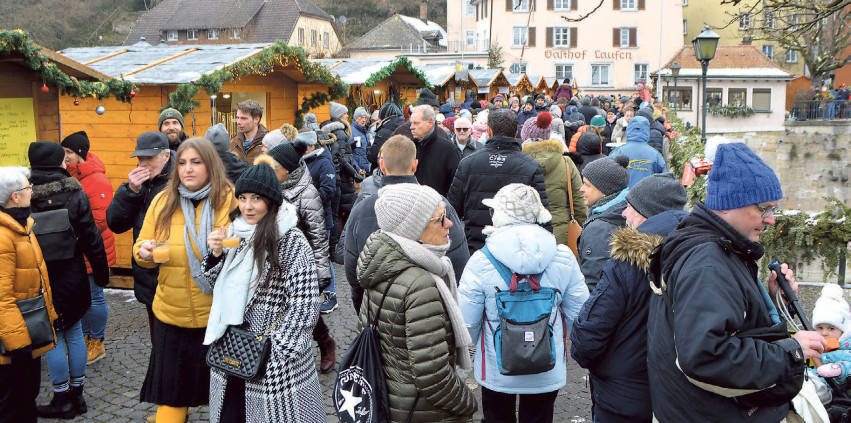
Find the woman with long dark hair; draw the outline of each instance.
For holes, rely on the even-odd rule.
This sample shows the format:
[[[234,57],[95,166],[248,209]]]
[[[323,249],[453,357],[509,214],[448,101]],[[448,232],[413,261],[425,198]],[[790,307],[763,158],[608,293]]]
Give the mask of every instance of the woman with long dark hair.
[[[152,306],[155,319],[153,346],[147,372],[141,394],[141,401],[158,404],[155,421],[181,423],[186,419],[188,408],[208,403],[209,369],[205,361],[207,347],[202,344],[212,301],[212,287],[204,276],[202,261],[208,252],[207,237],[214,229],[230,223],[229,213],[236,207],[233,189],[227,179],[224,167],[212,143],[204,138],[196,137],[182,142],[176,153],[176,169],[166,187],[154,199],[146,214],[142,228],[133,249],[134,258],[140,266],[150,268],[159,266],[158,284]]]
[[[222,337],[231,325],[254,333],[267,334],[271,343],[271,349],[262,376],[246,381],[215,369],[211,370],[210,395],[210,422],[288,422],[309,423],[326,421],[325,408],[313,359],[311,334],[319,316],[318,282],[313,251],[305,236],[298,228],[298,216],[294,206],[284,202],[281,186],[272,167],[264,162],[248,169],[237,182],[235,192],[239,206],[231,215],[233,221],[226,233],[221,229],[211,232],[207,241],[211,250],[205,260],[206,276],[214,288],[212,305],[204,342],[207,346]],[[225,255],[223,240],[238,238],[238,246],[229,249]]]

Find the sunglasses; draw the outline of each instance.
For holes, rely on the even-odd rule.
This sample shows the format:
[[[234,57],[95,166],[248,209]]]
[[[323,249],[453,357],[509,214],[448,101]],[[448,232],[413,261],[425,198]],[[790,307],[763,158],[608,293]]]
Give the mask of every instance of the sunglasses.
[[[455,130],[458,131],[468,131],[472,129],[470,128],[463,128],[455,127]]]
[[[768,217],[770,215],[775,215],[778,211],[779,213],[779,206],[768,207],[764,207],[758,204],[754,205],[759,208],[761,211],[761,217],[764,218]]]
[[[438,221],[443,229],[444,228],[445,228],[446,213],[445,212],[442,216],[434,218],[430,218],[429,221],[430,222],[434,221]]]

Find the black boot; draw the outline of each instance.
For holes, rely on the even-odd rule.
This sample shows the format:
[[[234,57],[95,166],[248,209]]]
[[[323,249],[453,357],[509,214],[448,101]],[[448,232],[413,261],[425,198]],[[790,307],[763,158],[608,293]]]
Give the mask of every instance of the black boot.
[[[71,387],[70,391],[72,395],[72,401],[75,408],[77,414],[85,414],[87,411],[87,405],[85,399],[83,395],[83,386],[77,387]]]
[[[37,417],[67,419],[73,419],[76,415],[76,408],[74,405],[72,395],[70,391],[65,391],[63,392],[54,392],[54,396],[48,405],[39,405],[37,408]]]

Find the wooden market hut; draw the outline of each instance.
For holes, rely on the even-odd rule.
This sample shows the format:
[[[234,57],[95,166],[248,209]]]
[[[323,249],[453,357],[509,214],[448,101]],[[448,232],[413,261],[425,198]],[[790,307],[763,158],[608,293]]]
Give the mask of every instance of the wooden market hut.
[[[71,132],[63,131],[63,121],[60,117],[60,102],[74,102],[76,98],[96,95],[103,96],[114,95],[129,101],[129,94],[134,89],[133,84],[122,80],[115,80],[104,74],[33,43],[23,30],[0,31],[0,39],[7,40],[0,44],[0,59],[4,64],[0,69],[0,141],[0,166],[29,166],[27,155],[29,144],[35,141],[58,141]],[[94,106],[86,112],[96,116]]]
[[[85,129],[91,142],[91,151],[99,156],[107,168],[107,175],[115,188],[126,180],[126,175],[137,163],[129,157],[135,147],[136,137],[144,132],[156,130],[160,110],[168,105],[184,112],[185,131],[188,136],[202,136],[213,123],[223,122],[233,136],[237,131],[234,122],[236,104],[247,99],[255,100],[266,108],[261,123],[271,130],[287,123],[299,126],[301,115],[312,110],[320,121],[329,118],[327,101],[345,96],[346,86],[323,66],[309,62],[300,48],[291,48],[280,42],[273,44],[229,44],[157,46],[141,43],[130,46],[71,48],[60,53],[64,56],[79,61],[106,75],[115,76],[122,75],[137,86],[137,93],[129,105],[107,100],[100,103],[106,110],[102,116],[92,112],[99,103],[93,99],[81,100],[79,106],[74,105],[73,99],[60,99],[59,109],[65,134]],[[117,267],[130,268],[132,238],[129,233],[116,235]]]
[[[474,69],[469,71],[470,76],[474,81],[478,87],[477,93],[478,99],[490,101],[495,96],[501,92],[506,98],[510,92],[511,86],[501,69]]]
[[[558,86],[558,80],[553,77],[541,77],[536,86],[536,92],[539,94],[550,95],[554,95],[555,91]]]
[[[401,103],[414,103],[417,97],[417,92],[423,88],[434,89],[432,85],[421,71],[413,65],[407,57],[401,56],[397,58],[383,59],[325,59],[316,61],[327,68],[349,86],[348,99],[350,109],[363,106],[372,111],[377,110],[386,100],[392,86],[395,90]]]
[[[530,81],[529,77],[524,73],[518,74],[512,74],[505,77],[509,82],[512,91],[517,94],[521,96],[534,92],[535,88]]]
[[[416,66],[424,75],[428,81],[433,87],[432,91],[436,94],[441,104],[451,101],[458,103],[463,102],[463,93],[455,91],[456,81],[456,65],[450,64],[421,64]]]

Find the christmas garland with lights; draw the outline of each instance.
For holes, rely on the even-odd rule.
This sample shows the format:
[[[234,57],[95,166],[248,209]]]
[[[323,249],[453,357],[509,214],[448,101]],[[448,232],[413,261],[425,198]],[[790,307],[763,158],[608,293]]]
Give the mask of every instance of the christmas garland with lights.
[[[403,66],[411,72],[430,90],[434,89],[433,85],[428,80],[428,79],[422,71],[416,68],[406,56],[400,56],[399,58],[391,63],[370,76],[364,83],[364,87],[373,87],[380,81],[390,76],[395,71],[398,66]]]
[[[42,48],[30,40],[24,30],[18,29],[14,30],[0,30],[0,56],[9,56],[15,53],[22,55],[26,63],[44,82],[43,92],[49,90],[46,84],[50,83],[56,86],[62,94],[79,98],[96,98],[100,100],[112,96],[122,102],[129,103],[136,94],[137,90],[133,83],[122,78],[112,79],[105,79],[97,81],[80,81],[73,77],[66,74],[53,62],[47,57],[40,53]]]
[[[325,85],[329,88],[327,92],[318,92],[308,97],[304,97],[300,107],[296,113],[296,127],[302,127],[302,118],[310,109],[318,107],[334,99],[345,97],[349,87],[322,65],[310,62],[301,47],[290,47],[284,42],[279,40],[260,51],[257,55],[242,60],[211,73],[203,75],[195,81],[179,85],[176,91],[169,95],[169,103],[166,107],[173,107],[185,115],[191,112],[201,104],[192,99],[197,93],[199,88],[204,88],[205,92],[210,96],[218,94],[221,90],[224,83],[246,76],[255,75],[266,75],[273,71],[276,66],[282,66],[295,65],[301,72],[307,82]]]

